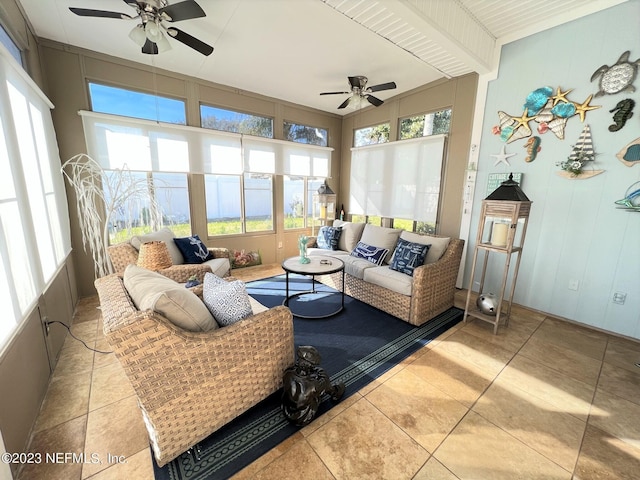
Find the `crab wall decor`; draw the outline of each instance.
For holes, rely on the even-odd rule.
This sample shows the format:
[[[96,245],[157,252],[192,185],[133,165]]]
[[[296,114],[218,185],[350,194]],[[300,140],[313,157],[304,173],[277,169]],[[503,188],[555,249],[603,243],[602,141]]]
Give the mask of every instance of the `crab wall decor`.
[[[630,51],[625,51],[613,66],[603,65],[594,72],[591,78],[591,83],[600,76],[599,85],[599,90],[595,95],[596,97],[608,94],[615,94],[623,91],[634,92],[635,88],[632,84],[637,76],[638,68],[640,64],[640,58],[632,62],[629,61]]]

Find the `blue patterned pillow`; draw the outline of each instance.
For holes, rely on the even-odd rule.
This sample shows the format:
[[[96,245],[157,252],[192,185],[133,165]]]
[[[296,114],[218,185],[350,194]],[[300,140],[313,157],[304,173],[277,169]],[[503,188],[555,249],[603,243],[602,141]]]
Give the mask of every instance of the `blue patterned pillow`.
[[[389,249],[372,246],[367,244],[363,242],[358,242],[356,246],[350,255],[356,257],[364,259],[368,261],[377,265],[382,265],[385,257],[388,253]]]
[[[184,264],[200,264],[206,261],[214,258],[212,253],[207,248],[200,239],[198,235],[194,235],[190,237],[178,238],[173,239],[176,245],[184,257]]]
[[[317,244],[319,248],[331,250],[337,250],[340,237],[342,232],[342,228],[324,226],[319,229],[317,240]]]
[[[408,275],[413,276],[414,269],[424,264],[427,253],[431,245],[422,244],[410,242],[400,238],[397,243],[394,255],[390,267],[392,269]]]
[[[226,281],[209,272],[205,274],[203,289],[203,301],[217,322],[221,327],[231,325],[253,314],[248,294],[244,283],[238,280],[232,281]]]

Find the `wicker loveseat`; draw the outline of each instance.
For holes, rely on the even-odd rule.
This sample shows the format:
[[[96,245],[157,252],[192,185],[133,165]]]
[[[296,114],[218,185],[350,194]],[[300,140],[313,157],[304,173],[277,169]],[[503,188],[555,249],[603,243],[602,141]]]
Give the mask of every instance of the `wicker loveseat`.
[[[134,305],[121,276],[114,274],[96,280],[106,339],[113,349],[136,393],[156,461],[161,467],[281,387],[283,371],[294,362],[294,348],[292,315],[288,308],[280,306],[261,311],[232,325],[205,332],[184,331],[153,310],[140,311]]]
[[[229,276],[230,266],[230,253],[228,249],[220,247],[208,249],[214,258],[199,264],[192,264],[184,263],[184,258],[174,243],[175,234],[166,227],[158,231],[144,235],[133,237],[129,240],[108,247],[108,254],[115,273],[122,274],[128,265],[137,263],[141,244],[148,241],[162,241],[166,243],[173,265],[165,269],[159,270],[160,273],[180,283],[185,283],[194,274],[201,283],[206,272],[211,272],[221,277]]]
[[[344,290],[346,294],[386,312],[409,323],[417,326],[421,325],[454,305],[455,286],[462,255],[464,240],[439,236],[421,235],[367,224],[346,222],[336,220],[333,225],[342,229],[337,250],[317,248],[316,238],[312,236],[309,251],[309,255],[326,255],[338,257],[345,263]],[[432,244],[426,259],[427,263],[416,268],[411,276],[393,270],[388,266],[393,255],[393,247],[398,238],[407,238],[414,242]],[[386,242],[391,249],[383,265],[378,266],[366,260],[353,257],[350,253],[360,240],[373,245]],[[330,275],[317,276],[316,280],[339,290],[342,286],[342,273],[335,273]]]

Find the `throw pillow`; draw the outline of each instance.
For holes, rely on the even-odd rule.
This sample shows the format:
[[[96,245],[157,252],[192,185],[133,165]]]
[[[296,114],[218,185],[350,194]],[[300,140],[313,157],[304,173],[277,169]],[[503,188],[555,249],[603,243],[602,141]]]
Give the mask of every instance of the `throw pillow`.
[[[393,270],[401,272],[406,274],[412,276],[415,268],[423,265],[430,245],[415,243],[399,238],[397,243],[395,252],[390,267]]]
[[[326,226],[322,226],[319,230],[317,238],[317,244],[318,248],[330,250],[337,250],[338,248],[339,240],[342,232],[341,228],[332,227]]]
[[[182,329],[195,332],[212,330],[218,327],[217,323],[205,305],[195,294],[178,283],[158,273],[131,264],[124,270],[123,282],[135,306],[141,311],[150,309],[160,314]]]
[[[198,235],[193,235],[193,236],[181,238],[174,238],[173,240],[183,256],[185,264],[200,264],[213,258],[213,255],[203,243],[200,239]]]
[[[204,278],[203,295],[203,299],[205,304],[220,326],[228,326],[252,315],[253,313],[249,297],[244,283],[238,280],[232,281],[227,281],[223,280],[211,273],[206,273]]]
[[[399,237],[403,239],[415,243],[427,244],[431,245],[426,257],[425,263],[427,264],[434,263],[440,259],[446,250],[450,241],[450,237],[439,237],[428,235],[419,234],[411,232],[403,231]]]
[[[383,263],[385,257],[388,253],[389,249],[372,246],[367,244],[363,242],[358,242],[356,246],[350,255],[356,257],[364,259],[379,266]]]

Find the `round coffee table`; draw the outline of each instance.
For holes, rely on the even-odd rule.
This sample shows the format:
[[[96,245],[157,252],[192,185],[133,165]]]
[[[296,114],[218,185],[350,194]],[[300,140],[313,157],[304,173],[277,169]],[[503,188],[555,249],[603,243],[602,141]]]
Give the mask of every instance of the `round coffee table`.
[[[289,258],[283,261],[282,266],[286,273],[286,295],[282,305],[289,307],[289,302],[292,298],[304,295],[319,293],[315,289],[316,284],[315,275],[321,275],[342,272],[341,291],[331,293],[341,294],[341,301],[338,309],[327,314],[319,315],[306,315],[298,314],[291,310],[293,315],[300,318],[315,319],[326,318],[335,315],[344,309],[344,263],[339,259],[333,257],[321,255],[309,256],[310,263],[304,264],[300,263],[299,256]],[[289,274],[291,273],[312,276],[312,289],[308,291],[300,292],[289,295]]]

